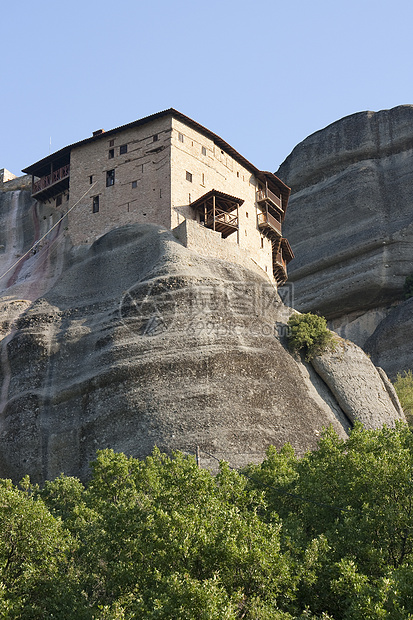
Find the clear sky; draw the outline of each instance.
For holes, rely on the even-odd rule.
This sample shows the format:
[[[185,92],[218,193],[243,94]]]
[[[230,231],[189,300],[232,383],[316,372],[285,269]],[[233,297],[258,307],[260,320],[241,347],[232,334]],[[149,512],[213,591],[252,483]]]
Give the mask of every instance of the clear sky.
[[[343,117],[364,110],[379,110],[413,102],[412,58],[413,2],[409,0],[212,0],[203,3],[196,0],[99,0],[33,1],[22,0],[2,8],[0,20],[0,112],[0,165],[19,175],[22,168],[42,158],[52,152],[91,135],[96,128],[110,129],[167,108],[174,107],[219,135],[259,168],[274,171],[297,144],[310,134]]]

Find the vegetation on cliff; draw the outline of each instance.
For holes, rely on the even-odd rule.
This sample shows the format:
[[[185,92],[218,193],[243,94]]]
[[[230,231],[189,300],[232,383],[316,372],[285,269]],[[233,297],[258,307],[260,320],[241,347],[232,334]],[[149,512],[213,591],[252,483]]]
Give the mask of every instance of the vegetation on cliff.
[[[395,381],[394,386],[407,420],[410,426],[413,427],[413,374],[411,370],[409,370],[402,373],[398,373]]]
[[[410,274],[410,275],[406,277],[403,289],[403,293],[404,297],[405,300],[410,299],[413,295],[413,274]]]
[[[279,451],[271,447],[265,460],[238,473],[222,462],[217,477],[197,467],[193,458],[177,453],[172,458],[158,452],[142,461],[108,450],[99,452],[87,486],[75,478],[61,476],[40,489],[25,479],[18,487],[3,479],[0,485],[0,606],[2,619],[65,618],[112,620],[143,618],[147,619],[258,620],[326,619],[347,620],[390,618],[397,620],[412,618],[413,542],[412,484],[413,436],[407,427],[367,431],[356,425],[346,443],[331,430],[326,430],[317,449],[298,460],[289,444]]]
[[[327,327],[327,323],[325,318],[312,313],[294,314],[289,318],[288,324],[289,332],[288,341],[290,350],[296,353],[302,352],[304,354],[306,361],[310,361],[314,357],[324,352],[334,350],[334,343],[335,341],[333,333]]]

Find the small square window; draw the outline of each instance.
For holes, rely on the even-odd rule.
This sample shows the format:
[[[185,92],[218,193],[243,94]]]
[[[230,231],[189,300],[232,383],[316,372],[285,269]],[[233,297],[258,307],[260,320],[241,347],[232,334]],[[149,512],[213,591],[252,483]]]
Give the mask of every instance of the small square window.
[[[207,154],[206,147],[202,146],[202,155],[206,156]]]
[[[90,175],[89,179],[89,183],[92,184],[93,184],[93,175]]]
[[[95,213],[99,212],[99,196],[95,196],[93,197],[92,208],[92,212]]]
[[[113,139],[109,141],[109,147],[113,147],[114,145],[114,139]]]
[[[125,154],[126,154],[128,149],[127,144],[123,145],[121,145],[120,148],[120,155]]]
[[[106,171],[106,187],[109,187],[114,185],[115,181],[115,171],[114,169],[112,170]]]
[[[184,141],[184,136],[183,134],[179,132],[178,135],[178,137],[179,141],[183,143]]]
[[[62,202],[62,195],[58,195],[56,198],[56,207],[61,206]]]
[[[108,153],[108,158],[110,159],[114,158],[114,149],[110,149]]]
[[[133,180],[135,181],[132,181],[132,187],[133,189],[137,188],[138,183],[137,180]]]
[[[190,182],[192,182],[192,177],[193,177],[192,173],[191,173],[187,171],[186,172],[186,180]]]
[[[153,142],[159,141],[158,140],[158,134],[155,134],[153,137]]]

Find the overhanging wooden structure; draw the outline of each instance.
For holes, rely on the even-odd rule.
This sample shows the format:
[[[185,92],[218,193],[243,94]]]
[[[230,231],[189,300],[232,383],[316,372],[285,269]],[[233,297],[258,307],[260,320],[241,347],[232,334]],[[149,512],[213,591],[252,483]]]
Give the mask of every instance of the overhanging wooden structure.
[[[243,204],[244,200],[213,189],[208,192],[191,204],[191,206],[199,215],[200,221],[205,227],[221,233],[223,238],[227,237],[237,231],[237,238],[239,233],[239,207]]]

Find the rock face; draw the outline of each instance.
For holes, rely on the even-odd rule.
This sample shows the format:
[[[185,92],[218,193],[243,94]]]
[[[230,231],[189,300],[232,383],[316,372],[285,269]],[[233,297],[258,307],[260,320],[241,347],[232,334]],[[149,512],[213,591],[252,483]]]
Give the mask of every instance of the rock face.
[[[141,458],[151,452],[155,443],[163,450],[181,449],[192,454],[199,445],[203,465],[212,467],[216,462],[209,454],[238,466],[262,458],[269,443],[280,447],[288,440],[299,453],[315,448],[322,427],[331,424],[343,438],[352,424],[339,405],[336,395],[310,366],[293,357],[285,347],[285,325],[290,313],[264,276],[227,262],[200,256],[181,245],[171,232],[149,224],[126,226],[112,231],[90,246],[67,249],[62,233],[56,236],[56,244],[30,256],[18,273],[14,272],[0,299],[1,340],[0,345],[0,476],[17,480],[27,473],[37,482],[61,474],[88,476],[88,464],[99,448],[110,447]],[[15,197],[16,221],[30,222],[13,233],[10,227],[4,232],[6,249],[15,234],[15,246],[24,254],[33,239],[33,214],[28,206],[20,209],[21,197]],[[366,358],[365,373],[376,377],[376,369]],[[27,230],[27,241],[19,237],[18,230]],[[387,413],[376,424],[390,421]],[[26,212],[26,219],[19,219],[18,212]],[[393,422],[400,413],[393,407]]]
[[[54,207],[50,205],[42,206],[31,199],[31,192],[27,190],[0,191],[0,291],[12,290],[15,298],[21,297],[33,301],[52,285],[60,275],[68,247],[67,242],[63,234],[64,224],[57,225],[46,238],[39,242],[46,232],[52,228],[59,218]],[[30,250],[36,242],[40,243],[31,251]],[[6,184],[17,183],[17,179]]]
[[[316,371],[334,394],[338,403],[351,422],[360,421],[366,429],[374,429],[383,424],[392,426],[395,416],[394,410],[398,405],[398,401],[391,384],[387,379],[386,375],[377,371],[373,372],[371,368],[371,362],[361,349],[352,343],[340,340],[334,352],[325,353],[313,359],[312,363]],[[402,413],[400,408],[399,413],[402,419]]]
[[[362,112],[342,119],[308,137],[296,147],[277,171],[277,175],[293,189],[284,232],[291,243],[296,257],[289,267],[290,286],[294,287],[294,307],[301,311],[318,311],[332,321],[331,325],[338,333],[362,346],[399,302],[405,278],[413,271],[412,251],[413,241],[413,212],[411,206],[413,187],[413,106],[407,105],[378,112]],[[407,356],[394,338],[385,343],[381,337],[382,346],[393,348],[386,357],[406,359],[407,367],[413,368],[411,346]],[[373,361],[384,365],[385,370],[393,371],[376,339]]]
[[[371,357],[375,363],[385,368],[390,377],[394,378],[397,374],[409,369],[413,369],[413,354],[412,350],[413,330],[413,298],[412,298],[400,304],[391,311],[386,318],[382,320],[372,335],[366,342],[364,346],[365,350],[370,353]]]

